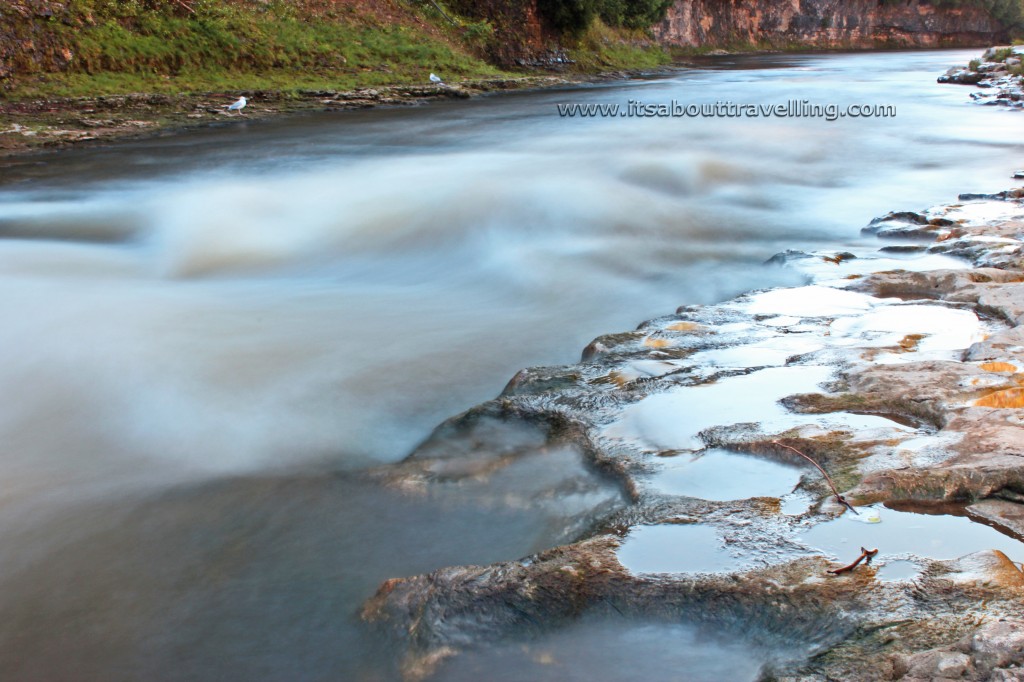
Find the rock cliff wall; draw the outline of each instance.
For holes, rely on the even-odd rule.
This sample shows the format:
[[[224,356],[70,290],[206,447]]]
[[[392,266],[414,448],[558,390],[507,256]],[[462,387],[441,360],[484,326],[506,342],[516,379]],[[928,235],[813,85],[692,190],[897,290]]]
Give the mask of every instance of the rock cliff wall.
[[[663,44],[687,47],[721,47],[750,46],[780,48],[804,47],[821,48],[929,47],[984,46],[1005,38],[1005,29],[978,7],[937,7],[928,2],[909,0],[893,4],[884,4],[878,0],[677,0],[669,10],[665,20],[654,28],[655,35]]]

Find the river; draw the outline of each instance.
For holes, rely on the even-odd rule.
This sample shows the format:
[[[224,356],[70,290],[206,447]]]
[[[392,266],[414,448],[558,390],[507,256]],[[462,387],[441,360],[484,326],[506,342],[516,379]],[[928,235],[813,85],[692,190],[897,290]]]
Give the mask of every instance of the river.
[[[0,160],[0,474],[0,678],[24,680],[379,680],[397,675],[389,645],[359,624],[355,610],[382,580],[450,565],[516,558],[559,542],[585,508],[535,509],[497,505],[521,480],[419,498],[381,489],[360,478],[361,471],[400,460],[442,420],[494,395],[521,366],[574,363],[589,340],[688,304],[717,302],[749,289],[795,283],[795,274],[763,263],[781,249],[843,248],[871,218],[894,209],[920,209],[964,192],[1003,190],[1020,157],[1019,122],[1012,111],[966,104],[970,89],[934,83],[945,68],[977,56],[973,50],[722,58],[648,79],[495,96],[412,108],[305,115],[269,122],[240,120],[177,135]],[[893,105],[895,118],[559,118],[557,103],[625,104],[630,100],[647,103],[848,104]],[[567,644],[587,679],[630,679],[629,651],[641,651],[649,674],[658,675],[655,651],[596,623]],[[709,680],[721,673],[695,643],[667,657],[665,666],[707,666]],[[473,680],[472,665],[516,667],[503,649],[438,675]],[[549,480],[594,476],[572,455],[556,461]],[[623,653],[586,665],[611,639]],[[688,632],[659,636],[697,642]]]

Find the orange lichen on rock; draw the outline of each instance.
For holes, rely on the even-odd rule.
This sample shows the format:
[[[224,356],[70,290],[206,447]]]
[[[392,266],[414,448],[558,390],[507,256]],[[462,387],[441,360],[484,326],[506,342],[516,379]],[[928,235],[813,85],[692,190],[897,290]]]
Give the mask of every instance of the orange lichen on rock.
[[[996,391],[976,400],[974,404],[976,406],[996,408],[1024,408],[1024,388],[1013,388]]]
[[[612,371],[607,375],[607,379],[613,383],[620,388],[624,387],[625,385],[629,383],[630,379],[626,376],[620,372],[616,371]]]
[[[670,342],[666,339],[649,337],[644,340],[644,345],[648,347],[657,349],[664,348],[670,345]]]
[[[980,365],[981,369],[988,372],[1016,372],[1017,368],[1015,365],[1004,362],[997,362],[985,362]]]
[[[920,341],[926,336],[923,334],[908,334],[898,343],[899,347],[902,352],[911,352],[916,351]]]
[[[697,331],[703,329],[703,326],[697,323],[685,321],[672,324],[665,329],[672,331],[686,332]]]

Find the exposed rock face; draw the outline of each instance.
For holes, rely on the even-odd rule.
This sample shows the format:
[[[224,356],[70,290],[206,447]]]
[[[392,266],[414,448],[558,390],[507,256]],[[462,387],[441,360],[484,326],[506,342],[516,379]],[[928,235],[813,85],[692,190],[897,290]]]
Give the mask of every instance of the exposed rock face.
[[[557,37],[554,31],[541,20],[536,2],[511,0],[455,0],[448,5],[464,16],[489,22],[495,33],[495,40],[489,42],[487,49],[489,61],[505,66],[520,66],[558,67],[560,54],[558,50],[552,50],[552,45],[557,44]]]
[[[490,428],[521,421],[542,425],[548,448],[573,446],[597,469],[620,482],[630,506],[595,505],[573,542],[523,559],[484,566],[460,566],[385,582],[361,614],[402,643],[407,680],[427,679],[460,652],[525,634],[539,635],[603,611],[643,624],[687,621],[787,654],[763,666],[759,680],[849,680],[1022,679],[1021,601],[1024,591],[1019,535],[1024,512],[1024,343],[1024,202],[1014,192],[960,198],[963,202],[918,213],[892,213],[871,223],[865,233],[911,241],[925,251],[916,259],[893,259],[869,245],[838,254],[785,253],[773,260],[806,274],[815,285],[751,293],[715,306],[687,306],[630,331],[597,338],[576,365],[526,369],[515,376],[500,397],[450,420],[404,463],[377,473],[385,482],[408,490],[495,476],[518,456],[487,444]],[[715,497],[710,490],[679,487],[664,475],[681,459],[685,478],[697,475],[687,462],[715,458],[717,449],[745,459],[798,466],[799,483],[771,491],[758,480],[757,491]],[[935,552],[948,536],[962,533],[968,545]],[[738,467],[716,473],[715,486],[744,476]],[[849,568],[859,548],[873,560]],[[858,509],[840,506],[840,493]]]
[[[536,555],[527,562],[510,562],[487,567],[451,567],[411,579],[387,581],[363,609],[363,618],[393,628],[395,636],[409,639],[413,651],[404,668],[407,680],[429,676],[443,659],[456,654],[454,642],[483,641],[546,623],[555,628],[594,608],[609,606],[627,618],[650,622],[670,621],[684,615],[735,637],[756,631],[755,640],[777,647],[799,644],[828,653],[820,657],[827,662],[788,679],[785,668],[764,672],[761,679],[932,680],[954,659],[968,673],[953,679],[993,679],[982,674],[1024,662],[1024,652],[1019,647],[1024,637],[1012,619],[1013,602],[1024,593],[1024,575],[1000,552],[982,552],[953,561],[931,562],[914,583],[881,582],[870,566],[850,579],[821,579],[825,564],[819,559],[803,559],[775,567],[726,576],[698,575],[679,580],[629,574],[616,559],[617,538],[607,536]],[[960,633],[947,648],[900,654],[898,645],[877,652],[872,629],[884,632],[889,640],[943,638],[943,633]],[[1002,619],[973,632],[962,612],[982,600],[992,603],[991,616]]]
[[[1024,46],[997,46],[987,49],[980,59],[974,60],[965,67],[953,67],[937,79],[939,83],[944,83],[976,86],[981,89],[971,93],[971,98],[979,103],[989,105],[1002,105],[1017,109],[1024,108],[1024,76],[1021,69],[1022,58],[1024,58]]]
[[[1024,680],[1024,671],[1018,666],[1024,649],[1024,622],[1017,619],[1002,619],[985,625],[953,646],[919,653],[897,660],[897,669],[905,673],[903,679],[909,682],[920,680],[963,679],[976,680]]]
[[[711,46],[729,46],[847,48],[971,46],[987,45],[1005,36],[1005,30],[984,11],[975,7],[937,8],[929,3],[917,1],[885,4],[872,0],[677,0],[662,23],[655,27],[655,36],[665,44],[688,47]]]
[[[0,81],[18,72],[55,71],[66,69],[74,56],[59,33],[47,29],[47,24],[64,11],[66,2],[45,0],[21,0],[0,5]]]

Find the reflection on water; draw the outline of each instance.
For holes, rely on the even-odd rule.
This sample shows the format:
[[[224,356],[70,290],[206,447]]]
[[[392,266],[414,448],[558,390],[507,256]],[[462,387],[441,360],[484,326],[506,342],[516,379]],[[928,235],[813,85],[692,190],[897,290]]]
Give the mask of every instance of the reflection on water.
[[[666,524],[638,527],[633,529],[618,551],[618,558],[621,564],[634,574],[678,573],[702,573],[741,569],[744,564],[726,551],[718,532],[714,527],[697,524]]]
[[[792,492],[800,480],[802,469],[761,457],[736,453],[717,448],[701,452],[695,455],[681,454],[666,460],[663,468],[651,481],[651,485],[659,492],[716,501],[741,500],[753,497],[781,497]]]
[[[876,578],[882,581],[891,582],[906,581],[914,579],[921,571],[921,567],[917,564],[911,561],[905,560],[895,560],[897,561],[880,562]]]
[[[738,69],[688,71],[651,81],[517,95],[415,109],[300,117],[272,123],[243,122],[163,139],[0,162],[0,412],[0,633],[0,667],[14,679],[220,679],[230,670],[249,678],[379,679],[387,665],[373,650],[350,616],[379,580],[446,564],[512,558],[565,537],[524,510],[490,506],[464,533],[462,515],[411,509],[377,488],[331,482],[308,473],[359,469],[401,458],[442,419],[492,395],[523,365],[572,362],[589,339],[689,303],[712,302],[746,289],[794,281],[795,274],[759,264],[786,247],[830,248],[854,240],[867,220],[890,209],[919,208],[965,191],[1001,189],[1020,152],[1012,119],[990,108],[965,106],[966,90],[935,86],[935,74],[969,57],[965,52],[812,56],[744,60]],[[794,97],[824,102],[896,104],[899,116],[887,120],[558,119],[555,102],[716,101],[783,102]]]
[[[801,537],[802,542],[843,561],[855,558],[860,552],[860,547],[878,548],[884,556],[901,556],[908,555],[943,560],[953,559],[977,552],[992,549],[999,550],[1016,562],[1024,561],[1024,543],[984,524],[975,523],[966,517],[947,514],[929,514],[875,507],[879,519],[878,523],[862,523],[847,512],[832,522],[816,525]]]

